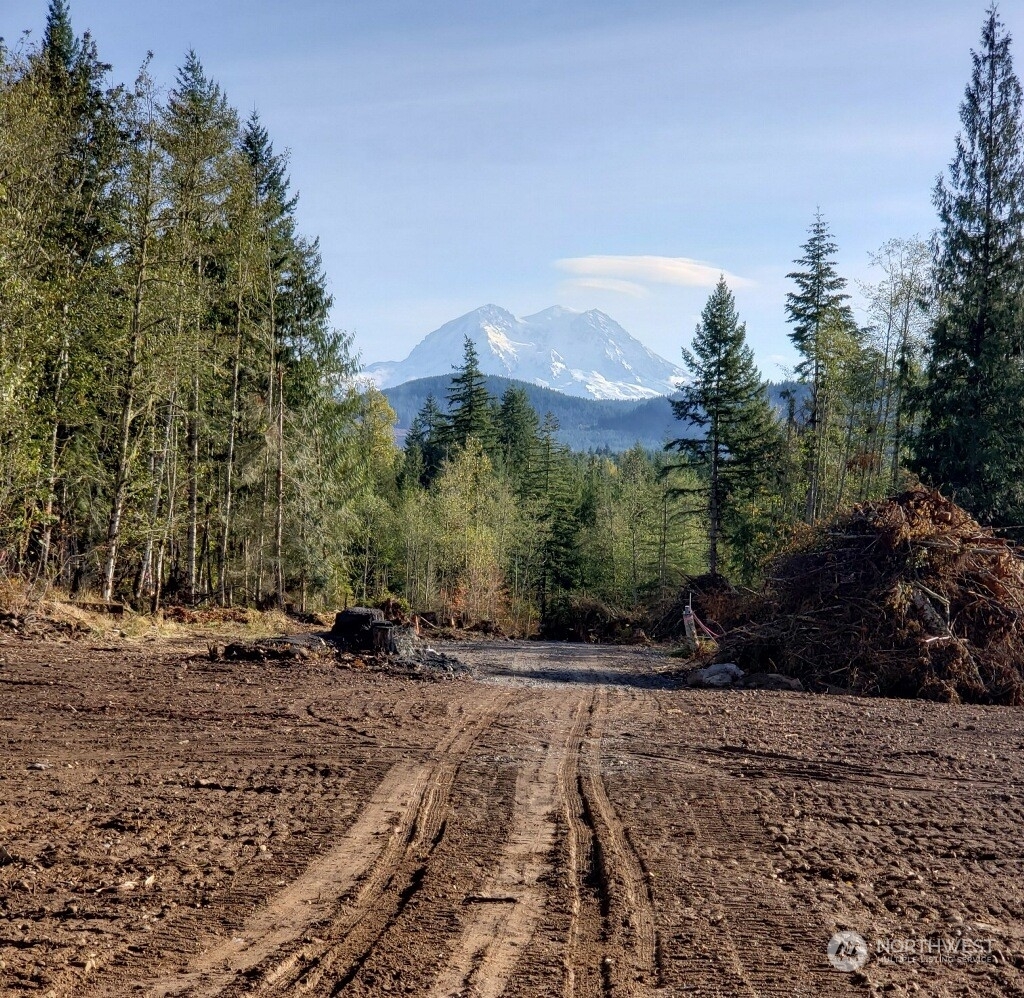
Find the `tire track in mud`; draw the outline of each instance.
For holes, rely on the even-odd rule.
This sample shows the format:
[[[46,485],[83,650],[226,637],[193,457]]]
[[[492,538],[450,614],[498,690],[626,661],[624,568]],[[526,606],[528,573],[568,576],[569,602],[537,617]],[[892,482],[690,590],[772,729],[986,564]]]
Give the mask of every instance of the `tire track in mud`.
[[[601,747],[607,710],[607,692],[601,689],[592,701],[590,722],[581,754],[581,764],[577,778],[584,819],[592,834],[592,879],[596,885],[603,924],[600,970],[603,993],[609,996],[646,994],[661,986],[660,947],[655,927],[654,908],[648,873],[614,807],[609,800],[601,772]]]
[[[597,995],[600,991],[599,970],[594,959],[587,960],[584,956],[585,948],[593,949],[600,940],[601,915],[597,900],[591,889],[594,851],[593,829],[587,822],[580,781],[580,761],[585,733],[589,728],[595,707],[596,695],[592,695],[586,712],[581,712],[571,734],[559,776],[565,832],[564,862],[566,867],[563,881],[569,894],[569,922],[563,959],[563,998]]]
[[[146,992],[153,998],[210,998],[240,994],[265,996],[288,995],[318,987],[328,974],[337,981],[327,993],[336,994],[353,976],[420,884],[427,860],[443,837],[451,791],[458,768],[475,742],[514,697],[510,694],[496,694],[476,716],[471,716],[436,745],[427,763],[404,762],[394,765],[362,809],[337,847],[313,862],[301,876],[286,886],[236,934],[194,959],[190,972],[162,982]]]
[[[588,715],[585,697],[578,696],[556,706],[542,756],[518,773],[512,829],[495,871],[475,897],[467,898],[475,912],[464,930],[445,969],[430,991],[430,998],[447,998],[452,995],[472,995],[476,998],[496,998],[504,992],[513,971],[545,912],[546,888],[541,881],[549,866],[557,835],[555,819],[563,800],[566,770],[575,770]]]
[[[553,994],[555,987],[554,975],[561,969],[560,993],[565,998],[606,998],[647,995],[660,986],[660,944],[655,928],[653,897],[646,868],[607,794],[602,773],[601,751],[610,696],[637,698],[637,690],[617,689],[610,695],[604,673],[582,666],[567,671],[556,661],[556,676],[566,673],[564,681],[552,683],[563,697],[580,690],[577,711],[568,727],[561,739],[564,746],[553,787],[557,797],[558,837],[548,861],[550,885],[546,915],[533,938],[521,938],[518,944],[523,962],[514,968],[508,992],[525,996]],[[460,992],[456,975],[450,973],[441,979],[431,998],[449,998],[454,994],[478,997],[502,993],[502,988],[485,983],[486,951],[481,947]],[[561,647],[547,652],[539,648],[526,673],[535,680],[548,673],[546,657],[565,654]],[[514,662],[503,673],[516,678],[518,663]]]

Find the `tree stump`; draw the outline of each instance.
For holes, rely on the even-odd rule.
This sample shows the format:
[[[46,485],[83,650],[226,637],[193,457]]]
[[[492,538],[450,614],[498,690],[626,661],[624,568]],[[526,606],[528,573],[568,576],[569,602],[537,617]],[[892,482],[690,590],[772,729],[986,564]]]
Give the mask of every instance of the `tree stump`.
[[[375,621],[372,626],[371,633],[371,645],[374,652],[380,654],[393,654],[397,652],[397,647],[394,636],[395,624],[387,622]]]
[[[373,632],[375,624],[384,624],[384,612],[378,609],[362,607],[354,607],[337,613],[330,637],[346,649],[353,651],[375,651]]]

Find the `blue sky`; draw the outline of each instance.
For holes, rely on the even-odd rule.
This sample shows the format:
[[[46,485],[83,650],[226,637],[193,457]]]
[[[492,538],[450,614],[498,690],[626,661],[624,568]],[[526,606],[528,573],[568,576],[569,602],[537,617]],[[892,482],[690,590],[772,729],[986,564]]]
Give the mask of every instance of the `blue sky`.
[[[840,247],[840,270],[852,283],[871,278],[868,254],[892,236],[927,236],[935,223],[930,190],[952,155],[960,102],[986,5],[958,0],[823,0],[691,2],[583,0],[290,0],[70,0],[74,26],[91,30],[118,79],[130,80],[149,49],[156,78],[167,86],[191,46],[243,115],[257,107],[277,147],[289,149],[303,232],[319,235],[335,301],[334,324],[353,333],[364,362],[402,358],[427,331],[479,305],[492,302],[523,316],[553,304],[603,309],[654,350],[678,363],[719,271],[729,275],[750,340],[767,377],[780,378],[793,359],[784,314],[785,279],[819,205]],[[3,0],[0,33],[14,44],[23,28],[42,31],[47,0]],[[1024,0],[1003,0],[1000,16],[1024,40]]]

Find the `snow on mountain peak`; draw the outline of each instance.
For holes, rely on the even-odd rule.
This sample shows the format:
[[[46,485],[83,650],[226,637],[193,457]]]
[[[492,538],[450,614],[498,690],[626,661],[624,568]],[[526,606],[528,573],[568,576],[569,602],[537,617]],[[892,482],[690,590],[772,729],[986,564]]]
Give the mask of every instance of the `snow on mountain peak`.
[[[570,395],[595,398],[643,398],[670,394],[684,375],[682,370],[643,346],[610,317],[596,309],[584,312],[556,305],[520,319],[502,307],[490,303],[446,323],[426,336],[404,361],[372,364],[364,372],[383,389],[417,378],[447,374],[463,362],[464,338],[468,337],[476,348],[482,372],[542,385]]]

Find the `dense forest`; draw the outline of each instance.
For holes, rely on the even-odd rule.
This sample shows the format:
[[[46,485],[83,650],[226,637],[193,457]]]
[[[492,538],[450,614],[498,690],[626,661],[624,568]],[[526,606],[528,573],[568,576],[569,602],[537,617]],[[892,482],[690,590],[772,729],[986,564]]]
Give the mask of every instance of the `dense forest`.
[[[426,400],[401,448],[394,441],[395,414],[382,394],[360,383],[350,337],[329,327],[330,300],[316,239],[299,232],[287,164],[255,112],[243,121],[193,52],[162,91],[144,64],[132,86],[117,85],[90,35],[75,35],[66,0],[51,0],[42,41],[0,48],[0,577],[155,609],[165,601],[314,608],[391,598],[528,632],[571,595],[632,607],[658,600],[690,575],[710,570],[753,584],[795,532],[856,502],[896,490],[916,476],[941,487],[988,524],[1021,523],[1024,450],[1024,165],[1020,86],[1013,71],[1009,38],[993,10],[988,13],[963,104],[954,158],[933,192],[939,225],[932,239],[892,238],[872,258],[875,281],[859,288],[866,320],[857,322],[827,219],[818,211],[795,261],[785,307],[800,362],[780,413],[755,365],[733,294],[723,279],[711,293],[689,345],[680,344],[692,380],[672,401],[678,436],[663,450],[572,452],[558,442],[556,418],[535,411],[521,387],[491,395],[470,343],[441,396]]]

